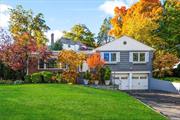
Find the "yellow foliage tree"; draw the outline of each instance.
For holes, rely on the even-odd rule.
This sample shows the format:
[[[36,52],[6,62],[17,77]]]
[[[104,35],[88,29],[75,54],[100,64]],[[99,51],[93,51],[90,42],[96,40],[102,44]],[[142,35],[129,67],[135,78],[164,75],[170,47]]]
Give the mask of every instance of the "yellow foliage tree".
[[[65,71],[63,73],[62,78],[68,82],[75,83],[76,83],[77,75],[79,66],[81,65],[86,58],[86,56],[82,53],[78,53],[74,51],[70,50],[63,50],[59,53],[58,57],[58,61],[63,64],[67,66],[67,70],[66,68]]]
[[[116,38],[118,38],[124,35],[130,36],[144,43],[153,47],[157,46],[158,45],[162,45],[162,41],[158,38],[152,35],[151,33],[159,27],[157,21],[161,19],[162,15],[162,6],[159,0],[141,0],[135,4],[128,9],[127,9],[124,7],[118,8],[117,6],[114,10],[115,15],[113,19],[112,17],[111,23],[113,27],[113,28],[109,33]]]

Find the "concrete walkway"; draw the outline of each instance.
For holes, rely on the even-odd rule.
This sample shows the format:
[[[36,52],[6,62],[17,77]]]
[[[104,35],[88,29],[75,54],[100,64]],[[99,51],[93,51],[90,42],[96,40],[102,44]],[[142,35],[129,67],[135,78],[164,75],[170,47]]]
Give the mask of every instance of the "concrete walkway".
[[[169,118],[169,119],[174,120],[180,120],[180,94],[176,94],[170,93],[159,91],[128,91],[127,93],[133,96],[146,104],[147,104],[156,110],[160,112]]]

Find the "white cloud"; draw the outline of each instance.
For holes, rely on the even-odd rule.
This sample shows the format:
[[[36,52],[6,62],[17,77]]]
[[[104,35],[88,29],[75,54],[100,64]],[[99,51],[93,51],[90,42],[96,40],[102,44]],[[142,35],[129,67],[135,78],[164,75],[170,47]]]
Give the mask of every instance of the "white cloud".
[[[51,39],[51,34],[54,33],[54,41],[56,41],[62,37],[63,36],[63,32],[60,30],[51,30],[47,32],[46,35],[48,39],[49,40],[48,45],[50,45]]]
[[[8,22],[10,17],[9,14],[9,8],[13,8],[9,5],[5,4],[0,4],[0,27],[6,28],[7,26],[8,28]]]
[[[110,0],[112,1],[109,0],[107,1],[106,1],[102,4],[99,6],[99,10],[103,11],[107,14],[109,15],[113,15],[114,13],[114,9],[115,7],[119,7],[126,6],[127,8],[131,6],[133,4],[137,2],[139,0]]]

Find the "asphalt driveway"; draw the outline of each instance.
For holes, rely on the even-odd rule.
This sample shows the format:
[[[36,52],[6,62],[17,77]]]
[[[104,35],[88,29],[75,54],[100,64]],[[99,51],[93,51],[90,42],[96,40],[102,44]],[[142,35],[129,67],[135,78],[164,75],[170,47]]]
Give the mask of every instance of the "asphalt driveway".
[[[169,119],[174,120],[180,120],[180,94],[176,94],[170,93],[159,91],[128,91],[127,93],[133,96],[146,104],[147,104],[154,109],[159,112],[160,112],[169,118]]]

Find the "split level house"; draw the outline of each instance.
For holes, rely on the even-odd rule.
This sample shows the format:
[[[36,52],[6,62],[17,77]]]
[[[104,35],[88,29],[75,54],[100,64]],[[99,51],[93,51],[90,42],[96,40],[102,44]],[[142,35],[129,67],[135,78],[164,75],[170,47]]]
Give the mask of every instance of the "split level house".
[[[152,63],[153,53],[154,49],[136,40],[126,36],[124,36],[116,40],[110,42],[104,45],[94,49],[89,52],[84,52],[87,54],[91,54],[95,52],[100,52],[101,57],[105,62],[105,66],[109,66],[112,72],[111,75],[111,80],[112,84],[118,85],[120,90],[145,90],[150,88],[150,81],[152,77]],[[62,68],[64,66],[55,66],[58,68],[51,68],[48,63],[44,63],[41,61],[37,59],[37,66],[34,66],[36,70],[58,70]],[[84,64],[84,70],[88,70],[88,65]],[[53,53],[55,57],[57,56],[58,52],[53,51]],[[80,50],[76,52],[81,52],[81,50]]]

